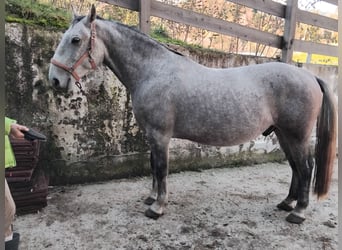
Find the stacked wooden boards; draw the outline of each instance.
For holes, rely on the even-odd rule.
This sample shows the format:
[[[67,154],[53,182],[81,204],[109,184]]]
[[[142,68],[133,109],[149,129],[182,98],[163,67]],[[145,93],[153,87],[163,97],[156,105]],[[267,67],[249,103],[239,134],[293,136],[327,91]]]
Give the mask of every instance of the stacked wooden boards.
[[[36,140],[30,141],[22,139],[15,139],[11,138],[10,140],[17,162],[17,166],[12,168],[6,168],[5,175],[7,181],[17,208],[17,214],[21,214],[34,213],[40,210],[47,205],[48,185],[48,179],[44,173],[44,172],[36,168],[38,163],[40,146],[40,141]]]

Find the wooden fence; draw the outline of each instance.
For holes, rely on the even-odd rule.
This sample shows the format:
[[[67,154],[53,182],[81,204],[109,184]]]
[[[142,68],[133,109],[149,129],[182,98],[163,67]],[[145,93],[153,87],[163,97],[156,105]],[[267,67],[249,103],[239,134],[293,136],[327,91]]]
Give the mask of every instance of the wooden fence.
[[[242,5],[285,19],[285,24],[283,36],[281,36],[271,33],[248,27],[188,10],[154,0],[100,0],[98,1],[118,6],[139,12],[139,23],[141,31],[148,34],[150,30],[150,17],[153,16],[211,31],[221,34],[241,38],[241,39],[274,47],[282,50],[282,62],[291,62],[293,51],[297,51],[332,56],[338,56],[338,47],[336,46],[295,39],[296,25],[297,22],[303,23],[338,32],[338,20],[298,9],[298,0],[288,0],[286,5],[269,0],[226,0],[241,5]],[[327,2],[338,6],[338,0],[323,0]]]

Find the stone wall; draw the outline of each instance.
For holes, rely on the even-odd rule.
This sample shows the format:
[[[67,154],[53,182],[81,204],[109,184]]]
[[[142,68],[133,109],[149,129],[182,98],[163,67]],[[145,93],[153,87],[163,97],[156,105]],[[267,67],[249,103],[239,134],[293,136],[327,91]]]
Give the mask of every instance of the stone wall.
[[[61,37],[61,33],[23,25],[10,23],[5,25],[6,35],[6,72],[5,76],[6,104],[5,112],[7,116],[17,119],[19,123],[35,128],[45,134],[48,138],[47,142],[42,143],[40,157],[38,165],[49,175],[51,184],[57,184],[78,183],[149,174],[149,148],[145,140],[143,133],[136,124],[132,110],[129,93],[111,72],[106,68],[102,68],[83,79],[87,95],[57,93],[50,87],[47,79],[49,62]],[[170,146],[170,171],[196,170],[206,168],[242,165],[248,163],[256,163],[268,161],[279,161],[285,158],[279,147],[275,135],[271,134],[268,138],[262,136],[248,143],[232,147],[213,147],[190,142],[185,140],[173,139]],[[196,51],[173,46],[173,48],[201,63],[211,67],[230,67],[267,62],[271,59],[214,52]],[[337,86],[337,67],[313,66],[303,65],[310,70],[315,72],[327,81]]]

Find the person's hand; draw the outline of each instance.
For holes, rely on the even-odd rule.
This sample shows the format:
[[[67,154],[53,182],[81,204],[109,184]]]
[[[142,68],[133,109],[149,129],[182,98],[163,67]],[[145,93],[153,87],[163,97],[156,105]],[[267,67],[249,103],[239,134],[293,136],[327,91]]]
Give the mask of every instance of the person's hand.
[[[10,135],[16,138],[24,138],[24,133],[23,135],[22,131],[27,131],[30,129],[25,126],[19,124],[13,123],[11,124]]]

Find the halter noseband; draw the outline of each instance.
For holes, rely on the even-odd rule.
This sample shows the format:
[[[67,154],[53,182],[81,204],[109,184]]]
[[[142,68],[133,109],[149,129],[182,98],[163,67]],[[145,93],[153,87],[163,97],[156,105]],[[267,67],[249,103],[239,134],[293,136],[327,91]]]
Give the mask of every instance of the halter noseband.
[[[81,83],[80,82],[81,78],[75,71],[77,67],[83,63],[84,59],[88,58],[90,64],[92,69],[96,69],[96,65],[91,55],[94,45],[96,34],[95,25],[95,21],[91,22],[91,33],[90,37],[89,46],[88,48],[81,57],[77,60],[73,66],[69,67],[67,65],[63,64],[52,58],[51,63],[60,68],[66,71],[72,75],[76,81],[75,82],[76,86],[80,89],[81,93],[84,94]]]

